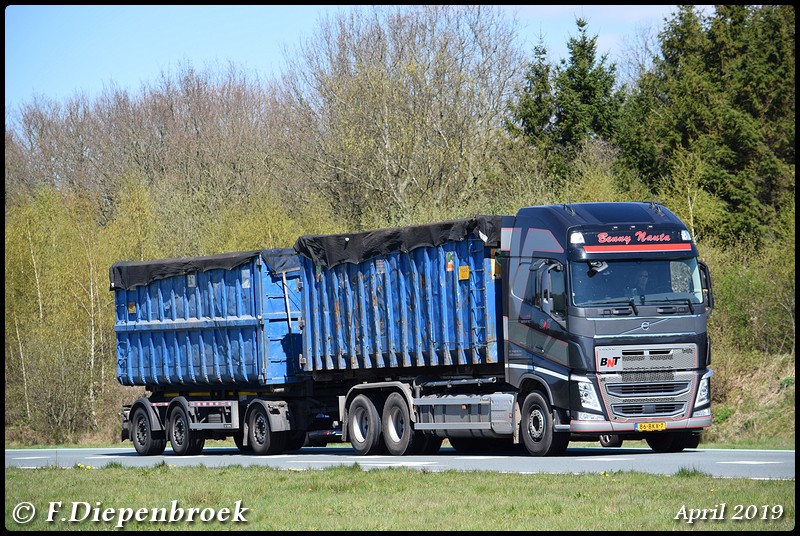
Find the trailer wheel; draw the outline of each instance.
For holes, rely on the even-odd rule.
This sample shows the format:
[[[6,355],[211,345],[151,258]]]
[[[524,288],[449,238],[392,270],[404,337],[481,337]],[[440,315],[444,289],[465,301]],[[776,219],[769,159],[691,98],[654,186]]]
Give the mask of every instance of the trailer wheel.
[[[197,455],[201,454],[205,444],[205,438],[201,437],[193,437],[188,454],[191,455]],[[196,432],[192,434],[192,435],[196,435]]]
[[[250,446],[255,454],[261,455],[270,454],[275,454],[283,451],[285,447],[287,438],[284,434],[276,433],[271,430],[266,409],[260,404],[255,404],[251,412],[249,422],[249,440]]]
[[[145,409],[140,407],[134,413],[131,423],[132,429],[131,438],[134,444],[135,449],[138,454],[144,456],[159,455],[163,453],[166,447],[166,438],[156,439],[153,436],[153,432],[149,417]]]
[[[599,441],[602,447],[621,447],[623,441],[619,435],[611,434],[604,434],[599,436]]]
[[[171,446],[175,454],[179,456],[196,454],[198,440],[194,437],[189,425],[190,421],[187,413],[183,406],[177,405],[171,410],[168,426],[168,433]]]
[[[556,433],[550,405],[541,393],[535,391],[528,394],[524,401],[522,411],[522,421],[520,425],[520,435],[529,453],[534,456],[547,456],[563,454],[569,442],[569,433],[557,432]]]
[[[348,416],[348,436],[352,446],[358,455],[368,455],[377,453],[381,447],[381,417],[373,401],[365,395],[361,394],[354,398],[349,407]]]
[[[388,396],[384,406],[382,418],[382,429],[384,442],[390,454],[397,456],[413,453],[416,447],[422,443],[423,438],[421,433],[413,431],[409,408],[404,397],[400,393],[394,392]]]

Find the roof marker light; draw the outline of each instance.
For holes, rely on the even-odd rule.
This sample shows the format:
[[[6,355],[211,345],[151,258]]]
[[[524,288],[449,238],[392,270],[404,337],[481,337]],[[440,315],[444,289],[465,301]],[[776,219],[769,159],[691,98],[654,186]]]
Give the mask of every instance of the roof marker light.
[[[570,236],[570,244],[575,245],[585,244],[585,241],[583,236],[582,233],[578,232],[573,232]]]
[[[691,241],[691,236],[689,232],[689,231],[684,229],[684,230],[681,231],[681,239],[685,241]]]

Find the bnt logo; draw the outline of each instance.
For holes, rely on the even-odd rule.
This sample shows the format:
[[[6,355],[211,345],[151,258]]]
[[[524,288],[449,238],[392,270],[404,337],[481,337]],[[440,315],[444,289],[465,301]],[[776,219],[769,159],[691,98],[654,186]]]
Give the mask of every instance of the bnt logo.
[[[617,364],[620,358],[619,357],[605,358],[605,357],[600,359],[600,367],[603,367],[614,368]]]

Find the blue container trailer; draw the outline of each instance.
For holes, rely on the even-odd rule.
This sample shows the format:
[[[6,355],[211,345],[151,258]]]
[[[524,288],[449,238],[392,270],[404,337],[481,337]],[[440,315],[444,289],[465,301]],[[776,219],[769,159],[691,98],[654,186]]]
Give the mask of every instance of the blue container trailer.
[[[304,381],[305,375],[299,364],[298,357],[301,351],[299,278],[300,262],[291,249],[231,253],[200,258],[116,263],[111,268],[111,285],[115,293],[117,353],[117,375],[121,384],[176,388],[193,388],[198,386],[247,388],[265,385],[279,385]]]
[[[645,203],[596,203],[524,208],[515,216],[480,216],[425,225],[348,234],[301,236],[292,249],[252,251],[186,259],[116,263],[111,269],[111,287],[115,291],[118,377],[121,384],[143,386],[151,392],[123,408],[123,438],[131,438],[140,455],[162,453],[168,441],[177,455],[199,453],[207,439],[233,437],[241,450],[266,454],[301,448],[307,433],[335,427],[360,455],[385,451],[398,455],[436,452],[445,437],[461,452],[522,443],[533,456],[562,453],[570,439],[599,439],[609,446],[628,438],[645,438],[656,451],[677,451],[697,445],[700,431],[710,426],[707,318],[713,304],[709,276],[684,225],[663,206]],[[633,288],[634,271],[651,273],[650,288]]]
[[[498,364],[501,359],[501,336],[497,324],[499,280],[491,244],[486,244],[477,235],[469,235],[459,240],[450,240],[433,247],[418,247],[405,251],[391,251],[356,262],[343,262],[330,266],[319,264],[306,257],[301,258],[303,291],[302,304],[304,323],[303,352],[306,357],[306,370],[318,372],[388,369],[411,370],[417,367],[432,368],[462,365],[476,366]]]

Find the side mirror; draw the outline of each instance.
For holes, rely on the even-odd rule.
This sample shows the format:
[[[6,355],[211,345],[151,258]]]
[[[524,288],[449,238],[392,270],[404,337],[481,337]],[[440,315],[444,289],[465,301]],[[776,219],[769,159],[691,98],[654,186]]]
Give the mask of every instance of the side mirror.
[[[559,272],[563,270],[563,265],[557,262],[551,262],[553,261],[539,264],[537,276],[539,279],[540,299],[541,307],[545,314],[552,315],[554,301],[553,298],[551,277],[550,272],[553,271]]]
[[[713,310],[714,302],[710,272],[706,263],[698,260],[698,266],[701,279],[702,290],[704,298],[704,302],[709,310]]]

